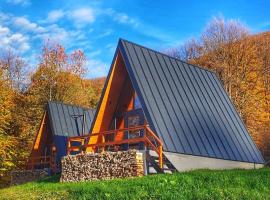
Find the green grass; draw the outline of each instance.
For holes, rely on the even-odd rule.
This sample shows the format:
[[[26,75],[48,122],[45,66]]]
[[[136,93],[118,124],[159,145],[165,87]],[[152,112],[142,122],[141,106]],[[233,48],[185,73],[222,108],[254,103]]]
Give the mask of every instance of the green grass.
[[[7,188],[0,190],[0,199],[82,199],[164,199],[250,199],[270,199],[270,168],[266,168],[258,170],[229,170],[217,171],[203,170],[181,173],[176,173],[172,175],[154,175],[137,178],[119,179],[115,180],[74,183],[58,183],[59,177],[56,176],[18,186]]]

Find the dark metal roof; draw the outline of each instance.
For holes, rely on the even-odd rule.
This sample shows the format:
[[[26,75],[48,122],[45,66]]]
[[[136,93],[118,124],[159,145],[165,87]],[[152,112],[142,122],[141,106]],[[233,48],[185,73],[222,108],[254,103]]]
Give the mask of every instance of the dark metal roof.
[[[49,117],[52,129],[53,135],[70,137],[83,135],[82,131],[83,127],[83,118],[84,110],[86,115],[85,126],[85,134],[89,134],[90,129],[93,119],[95,113],[95,109],[88,109],[73,105],[66,104],[59,102],[49,101],[47,105],[47,110],[49,114]]]
[[[85,135],[89,134],[95,112],[95,109],[88,109],[73,105],[65,104],[61,102],[49,101],[46,109],[48,114],[55,145],[57,149],[57,157],[58,161],[64,156],[66,155],[66,151],[67,139],[68,137],[84,135],[83,132],[83,118],[82,116],[85,110],[85,118],[86,116],[85,125]]]
[[[251,138],[245,126],[216,75],[210,71],[187,63],[155,51],[124,40],[120,40],[118,46],[119,51],[123,57],[129,75],[134,88],[137,93],[146,117],[151,127],[163,142],[165,151],[231,160],[258,163],[264,163],[262,156]]]

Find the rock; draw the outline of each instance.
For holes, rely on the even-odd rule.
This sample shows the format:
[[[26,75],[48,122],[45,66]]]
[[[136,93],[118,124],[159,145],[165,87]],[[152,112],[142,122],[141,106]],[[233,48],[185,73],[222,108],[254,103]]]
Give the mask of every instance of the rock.
[[[49,175],[47,171],[46,170],[42,170],[38,169],[39,170],[24,170],[12,171],[11,174],[11,185],[17,185],[37,180],[41,178],[43,178]]]

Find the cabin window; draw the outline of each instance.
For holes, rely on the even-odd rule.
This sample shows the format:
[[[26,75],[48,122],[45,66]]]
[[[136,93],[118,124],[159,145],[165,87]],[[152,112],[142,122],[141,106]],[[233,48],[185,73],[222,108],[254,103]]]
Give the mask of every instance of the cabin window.
[[[139,100],[138,96],[135,92],[134,105],[134,109],[138,109],[141,108],[141,104]]]

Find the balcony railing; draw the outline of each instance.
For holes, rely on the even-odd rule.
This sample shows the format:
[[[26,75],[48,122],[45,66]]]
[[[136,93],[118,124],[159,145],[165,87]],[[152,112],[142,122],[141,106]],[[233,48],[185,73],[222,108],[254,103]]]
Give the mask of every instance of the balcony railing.
[[[142,126],[137,126],[126,128],[106,131],[98,133],[93,133],[89,135],[83,136],[69,137],[67,144],[67,155],[69,155],[73,152],[83,152],[90,149],[96,149],[94,150],[100,149],[103,151],[107,151],[112,147],[116,147],[122,144],[137,144],[142,143],[147,148],[156,152],[159,158],[159,166],[162,170],[163,166],[163,146],[161,141],[151,129],[147,124]],[[129,135],[134,132],[143,133],[138,136],[130,138],[124,138],[120,140],[115,139],[118,134],[125,133],[130,133]],[[98,142],[94,144],[88,144],[88,142],[92,136],[99,136],[101,142]],[[76,143],[76,145],[73,144]]]
[[[26,169],[34,170],[35,169],[39,169],[50,168],[52,172],[56,172],[57,168],[56,159],[56,149],[54,146],[52,149],[52,153],[51,155],[43,156],[34,156],[29,158],[26,162]]]

